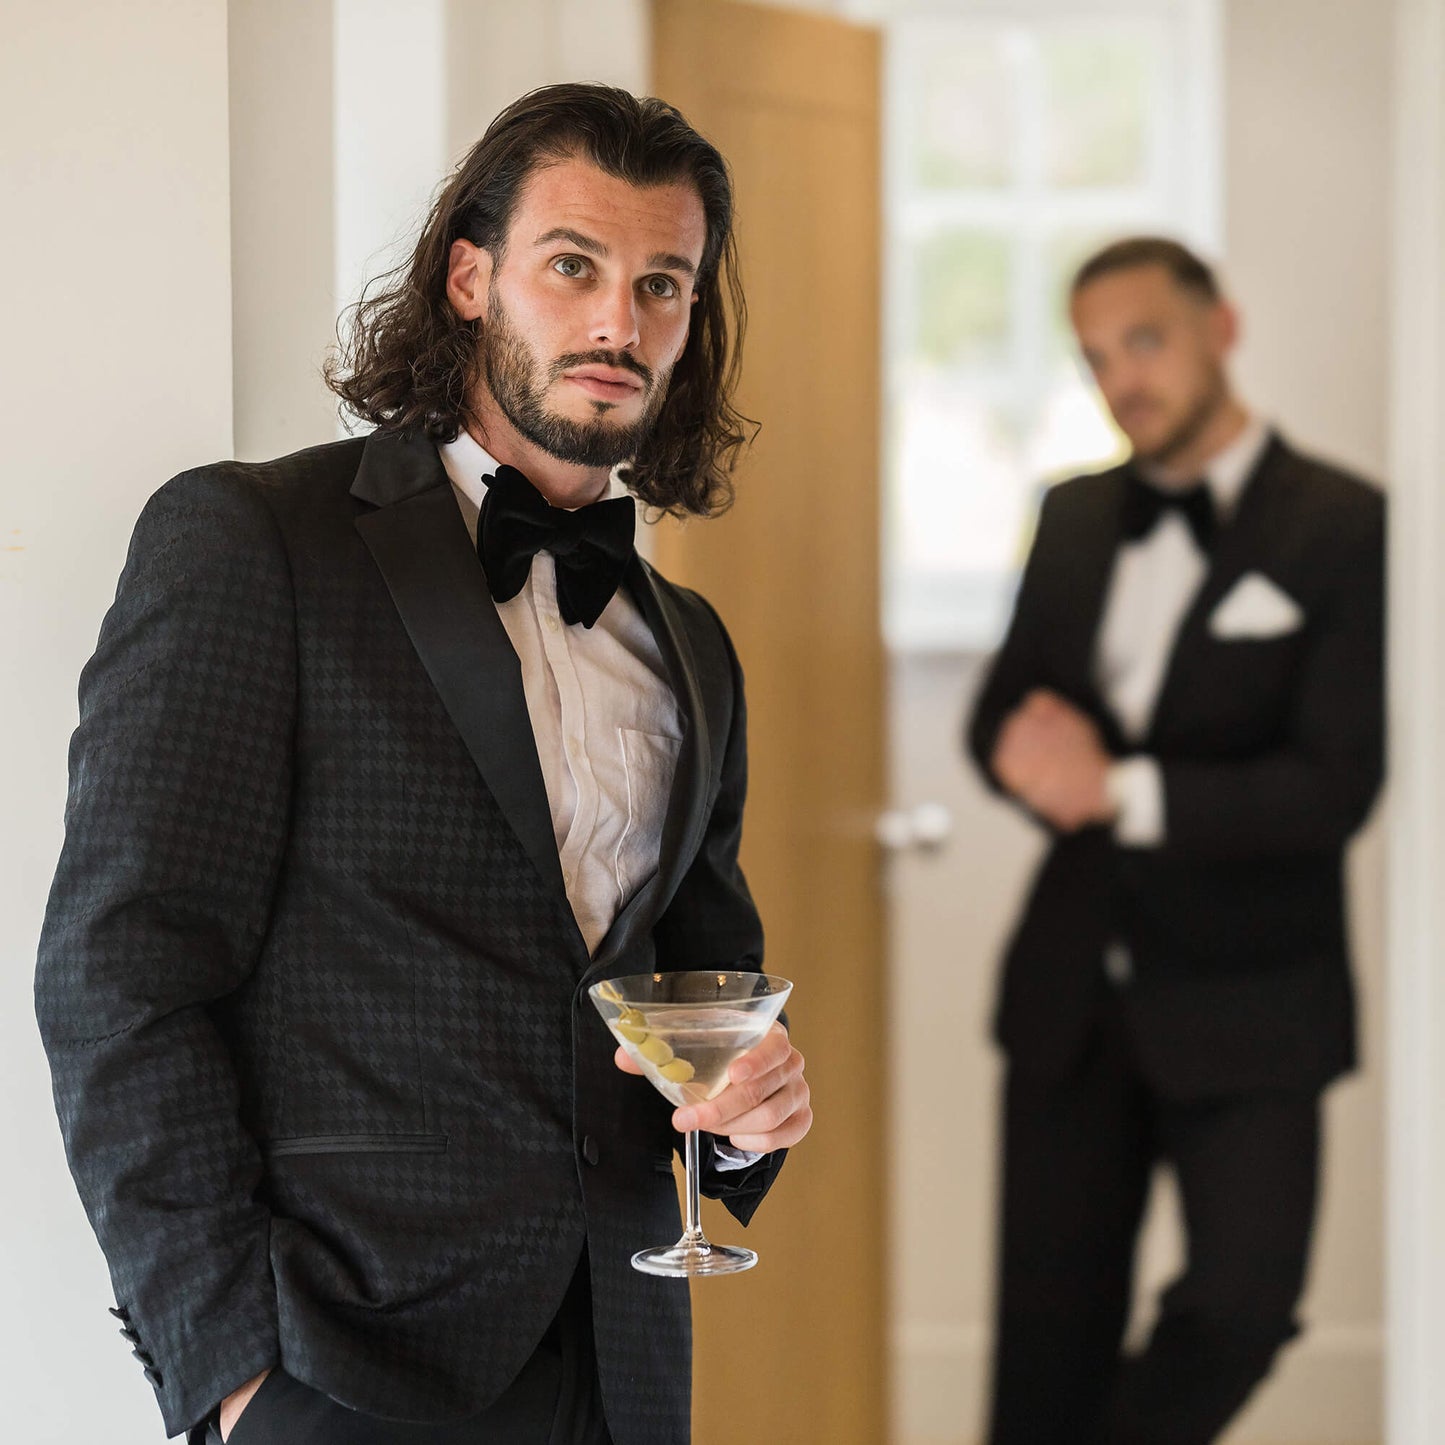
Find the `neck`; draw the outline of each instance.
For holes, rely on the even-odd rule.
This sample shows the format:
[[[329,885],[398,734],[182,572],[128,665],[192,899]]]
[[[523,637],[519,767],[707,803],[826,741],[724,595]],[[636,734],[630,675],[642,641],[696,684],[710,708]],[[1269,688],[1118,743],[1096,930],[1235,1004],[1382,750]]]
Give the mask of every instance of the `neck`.
[[[500,411],[489,396],[480,400],[474,409],[467,428],[476,441],[498,462],[521,471],[549,504],[557,508],[574,509],[599,500],[607,494],[611,469],[585,466],[560,461],[520,434]]]
[[[1197,480],[1213,460],[1237,440],[1249,424],[1250,414],[1232,393],[1227,393],[1198,429],[1193,432],[1179,449],[1153,463],[1152,467],[1163,484],[1187,485]]]

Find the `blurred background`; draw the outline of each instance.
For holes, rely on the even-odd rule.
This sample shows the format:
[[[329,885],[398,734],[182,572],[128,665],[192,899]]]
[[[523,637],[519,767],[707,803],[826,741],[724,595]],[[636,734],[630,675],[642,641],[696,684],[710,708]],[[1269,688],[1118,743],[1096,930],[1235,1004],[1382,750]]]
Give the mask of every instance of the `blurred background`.
[[[981,1427],[989,1336],[998,1060],[986,1037],[996,960],[1041,840],[980,788],[960,757],[959,724],[1007,616],[1042,486],[1123,452],[1071,349],[1061,296],[1073,265],[1104,240],[1141,229],[1176,234],[1216,260],[1245,321],[1236,374],[1243,397],[1298,444],[1389,483],[1394,509],[1393,790],[1351,860],[1366,1067],[1329,1095],[1327,1176],[1304,1334],[1227,1438],[1236,1445],[1439,1445],[1445,1394],[1432,1363],[1445,1346],[1445,1133],[1440,1129],[1445,785],[1434,753],[1445,719],[1445,517],[1436,498],[1445,454],[1438,404],[1445,382],[1445,0],[876,0],[750,5],[714,0],[73,0],[0,0],[0,268],[7,289],[0,387],[0,755],[7,765],[0,861],[0,1051],[6,1140],[0,1353],[7,1438],[47,1445],[103,1430],[115,1445],[161,1438],[151,1393],[113,1330],[103,1264],[67,1176],[29,998],[33,950],[60,833],[74,693],[143,499],[174,471],[223,456],[268,457],[341,434],[318,370],[340,309],[373,274],[401,260],[438,180],[517,93],[563,78],[606,81],[673,99],[734,164],[751,324],[742,408],[764,423],[728,517],[705,527],[658,527],[646,544],[668,574],[703,588],[729,620],[749,678],[753,775],[745,859],[770,930],[770,968],[796,979],[795,1034],[808,1057],[819,1123],[750,1233],[764,1257],[756,1274],[696,1289],[698,1445],[762,1438],[841,1445],[974,1445]],[[1179,1257],[1167,1177],[1146,1239],[1137,1326]]]

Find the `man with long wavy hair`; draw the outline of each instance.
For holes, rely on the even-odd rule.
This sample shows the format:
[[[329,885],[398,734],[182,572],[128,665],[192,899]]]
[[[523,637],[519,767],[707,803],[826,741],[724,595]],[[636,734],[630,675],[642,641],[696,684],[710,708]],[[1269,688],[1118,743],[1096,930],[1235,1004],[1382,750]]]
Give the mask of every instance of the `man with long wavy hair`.
[[[585,994],[596,978],[678,968],[761,968],[762,932],[737,861],[746,774],[742,677],[722,623],[700,597],[665,582],[633,550],[634,496],[656,511],[705,516],[726,507],[745,424],[731,403],[743,311],[734,258],[730,180],[721,156],[669,106],[599,86],[534,91],[500,115],[439,194],[408,266],[359,303],[327,380],[371,433],[261,465],[215,464],[176,477],[148,503],[82,690],[67,827],[37,967],[37,1006],[71,1165],[111,1269],[118,1319],[158,1396],[168,1430],[199,1442],[376,1445],[676,1445],[689,1431],[688,1293],[630,1270],[629,1254],[675,1229],[674,1131],[706,1131],[705,1188],[746,1222],[812,1118],[801,1059],[781,1026],[738,1062],[717,1099],[672,1113],[612,1052]]]

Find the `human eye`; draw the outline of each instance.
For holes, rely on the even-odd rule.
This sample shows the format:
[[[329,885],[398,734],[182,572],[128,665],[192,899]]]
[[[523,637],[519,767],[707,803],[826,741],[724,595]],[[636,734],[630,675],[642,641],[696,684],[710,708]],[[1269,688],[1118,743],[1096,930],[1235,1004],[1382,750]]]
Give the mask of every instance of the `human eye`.
[[[658,274],[647,277],[643,283],[644,290],[651,296],[658,299],[670,299],[679,294],[678,284],[669,276]]]
[[[553,269],[563,276],[569,279],[579,279],[585,276],[587,272],[587,262],[581,257],[574,255],[566,255],[558,258],[553,262]]]

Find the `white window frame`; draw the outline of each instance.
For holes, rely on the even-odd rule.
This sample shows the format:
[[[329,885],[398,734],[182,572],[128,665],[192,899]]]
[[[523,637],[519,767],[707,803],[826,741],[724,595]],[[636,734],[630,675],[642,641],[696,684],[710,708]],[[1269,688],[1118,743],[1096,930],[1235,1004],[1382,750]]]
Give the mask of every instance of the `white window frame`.
[[[883,564],[886,638],[891,651],[980,652],[997,645],[1016,577],[976,571],[903,575],[891,521],[903,490],[897,474],[897,407],[905,380],[917,278],[910,274],[910,242],[948,220],[983,226],[1015,225],[1011,326],[1023,332],[1023,364],[983,384],[1017,394],[1041,385],[1050,296],[1043,238],[1055,227],[1167,232],[1218,256],[1222,234],[1222,0],[934,0],[930,3],[883,2],[848,6],[855,16],[884,20],[886,30],[884,239],[885,525]],[[1164,54],[1167,80],[1155,100],[1161,120],[1150,161],[1150,196],[1131,205],[1119,193],[1103,190],[1050,193],[1035,176],[1004,200],[987,194],[929,196],[910,190],[906,96],[912,53],[941,27],[982,23],[1060,28],[1113,26],[1121,21],[1154,29]]]

